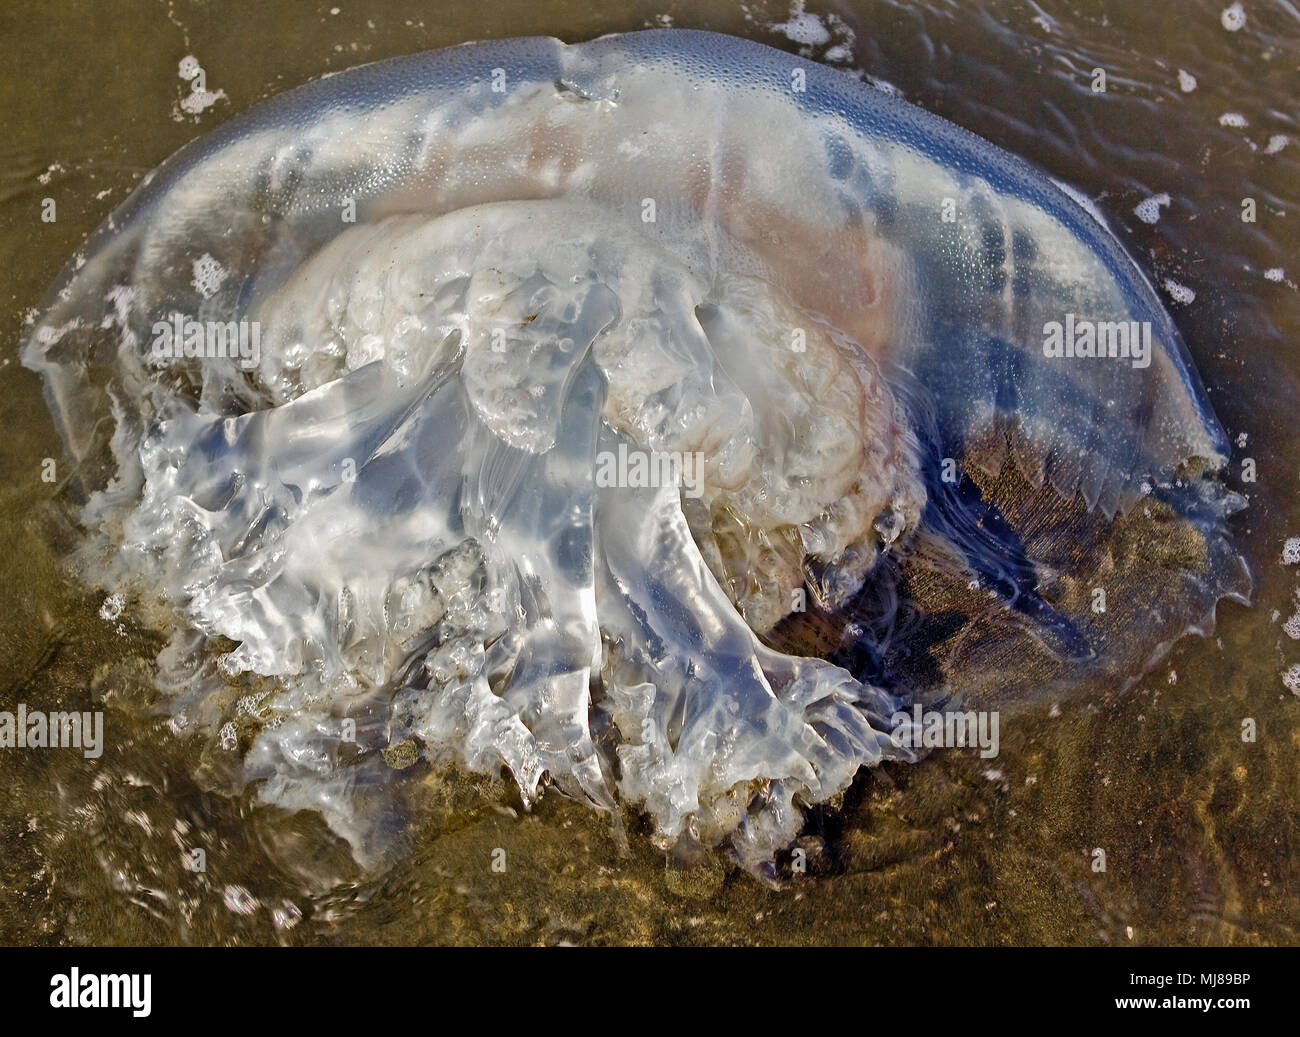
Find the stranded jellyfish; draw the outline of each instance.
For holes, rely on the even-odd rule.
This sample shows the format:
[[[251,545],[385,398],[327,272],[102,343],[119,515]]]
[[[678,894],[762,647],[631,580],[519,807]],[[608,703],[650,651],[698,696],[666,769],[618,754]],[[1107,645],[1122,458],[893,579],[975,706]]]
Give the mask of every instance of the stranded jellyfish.
[[[226,746],[266,804],[319,811],[363,862],[380,858],[399,824],[357,798],[401,785],[398,760],[510,773],[527,805],[547,782],[608,812],[629,803],[650,817],[660,840],[725,844],[758,871],[799,833],[803,807],[834,798],[864,765],[914,757],[915,706],[959,701],[992,710],[1053,693],[1126,687],[1186,632],[1207,631],[1219,598],[1245,598],[1250,580],[1224,529],[1240,502],[1221,482],[1228,446],[1176,330],[1145,277],[1095,216],[1028,165],[960,129],[843,74],[742,39],[670,29],[567,45],[544,37],[475,44],[358,67],[272,99],[185,147],[153,173],[92,237],[50,292],[24,346],[76,469],[84,578],[127,599],[140,618],[171,636],[156,666],[161,699],[181,724]]]

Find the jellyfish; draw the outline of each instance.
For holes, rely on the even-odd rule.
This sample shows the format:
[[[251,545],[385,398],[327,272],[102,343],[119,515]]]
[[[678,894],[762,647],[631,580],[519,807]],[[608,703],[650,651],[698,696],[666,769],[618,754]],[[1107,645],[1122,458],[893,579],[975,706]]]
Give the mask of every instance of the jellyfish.
[[[402,821],[381,805],[411,760],[511,775],[526,806],[548,785],[615,815],[627,805],[650,817],[657,841],[724,845],[758,874],[798,835],[805,809],[841,795],[861,768],[919,755],[903,732],[915,705],[960,702],[1004,710],[1051,695],[1127,688],[1186,634],[1211,630],[1219,600],[1247,601],[1251,580],[1227,527],[1242,501],[1223,481],[1229,447],[1178,333],[1143,273],[1084,201],[994,145],[848,75],[752,42],[705,32],[661,29],[568,44],[542,37],[470,44],[354,68],[272,98],[189,144],[149,175],[73,258],[34,318],[23,347],[76,471],[80,572],[171,638],[157,659],[157,689],[176,723],[222,744],[265,804],[318,811],[363,863],[385,859]]]

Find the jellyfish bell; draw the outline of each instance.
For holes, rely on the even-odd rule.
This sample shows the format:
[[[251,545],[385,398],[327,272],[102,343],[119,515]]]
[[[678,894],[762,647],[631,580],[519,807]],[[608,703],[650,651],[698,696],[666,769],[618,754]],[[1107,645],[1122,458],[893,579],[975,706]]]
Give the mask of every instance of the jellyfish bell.
[[[481,43],[364,66],[277,96],[182,149],[149,177],[92,238],[51,291],[23,348],[79,473],[87,578],[135,598],[142,615],[173,634],[157,668],[167,707],[242,750],[242,775],[268,804],[319,811],[365,862],[383,857],[385,791],[410,754],[482,772],[508,768],[528,804],[544,779],[606,811],[628,802],[650,813],[661,840],[727,841],[757,871],[798,834],[802,807],[833,798],[863,766],[917,755],[896,727],[917,703],[962,695],[994,705],[1132,679],[1183,632],[1207,629],[1220,598],[1245,599],[1250,581],[1224,527],[1239,501],[1218,479],[1228,448],[1175,329],[1144,277],[1097,220],[1027,165],[951,125],[832,70],[729,36],[670,29],[566,45],[548,38]],[[1082,319],[1108,328],[1104,355],[1045,349],[1045,328]],[[193,327],[204,348],[156,350],[157,329]],[[231,683],[267,688],[256,709],[231,712]],[[1122,357],[1116,329],[1141,328]]]

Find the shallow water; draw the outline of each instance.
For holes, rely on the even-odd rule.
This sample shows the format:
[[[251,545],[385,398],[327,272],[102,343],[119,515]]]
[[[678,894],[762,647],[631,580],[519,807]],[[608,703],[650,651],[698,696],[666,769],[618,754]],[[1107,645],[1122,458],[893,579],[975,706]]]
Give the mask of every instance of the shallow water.
[[[1295,856],[1300,705],[1281,680],[1300,652],[1282,625],[1296,612],[1300,568],[1281,563],[1284,539],[1300,533],[1295,490],[1300,441],[1288,426],[1299,363],[1284,343],[1296,327],[1300,133],[1294,110],[1300,16],[1289,4],[1247,4],[1244,29],[1225,31],[1218,4],[811,4],[820,33],[781,6],[485,4],[431,16],[426,5],[322,8],[309,19],[288,3],[232,12],[201,5],[47,7],[12,3],[0,16],[10,61],[1,73],[5,155],[0,211],[0,264],[8,281],[1,374],[9,435],[0,450],[7,549],[0,556],[9,601],[0,653],[5,708],[104,708],[108,745],[95,767],[73,753],[4,751],[0,764],[10,794],[0,806],[2,938],[8,942],[767,942],[1162,943],[1295,942],[1300,914]],[[1006,721],[996,761],[960,750],[863,774],[839,811],[820,811],[805,838],[811,872],[773,892],[715,858],[664,860],[635,816],[618,837],[601,817],[552,793],[527,815],[507,784],[434,773],[414,852],[382,879],[361,879],[344,850],[319,852],[324,826],[309,814],[288,819],[195,780],[229,766],[217,753],[206,759],[147,713],[159,640],[122,616],[112,621],[59,567],[72,535],[40,462],[61,455],[35,379],[15,361],[22,320],[70,253],[143,174],[182,144],[262,99],[329,70],[470,39],[545,33],[571,40],[665,23],[731,32],[790,49],[828,55],[1025,158],[1092,199],[1151,278],[1192,288],[1194,301],[1170,306],[1236,450],[1230,483],[1251,501],[1235,527],[1258,580],[1254,607],[1223,606],[1213,640],[1188,640],[1126,697],[1102,687]],[[177,107],[188,88],[176,68],[193,53],[221,98],[195,117]],[[1150,225],[1133,210],[1161,192],[1171,197]],[[206,872],[188,870],[187,850],[206,848]],[[1240,220],[1242,198],[1257,199],[1257,223]],[[57,199],[57,222],[40,222],[45,197]],[[1091,91],[1096,66],[1107,68],[1107,93]],[[1257,723],[1257,741],[1241,741],[1245,717]],[[1243,458],[1253,459],[1258,481],[1241,480]],[[494,849],[505,850],[505,873],[491,870]],[[1096,847],[1106,850],[1106,872],[1092,870]],[[1195,77],[1196,89],[1182,90],[1179,69]]]

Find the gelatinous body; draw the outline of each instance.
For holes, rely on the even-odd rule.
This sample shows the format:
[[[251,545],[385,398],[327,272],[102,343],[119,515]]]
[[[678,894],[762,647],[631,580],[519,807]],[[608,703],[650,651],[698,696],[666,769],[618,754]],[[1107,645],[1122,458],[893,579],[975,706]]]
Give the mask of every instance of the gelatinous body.
[[[729,840],[749,865],[765,863],[798,833],[801,805],[828,800],[864,765],[913,755],[896,737],[895,713],[919,696],[1005,703],[1049,689],[1130,680],[1184,631],[1204,628],[1219,597],[1245,595],[1249,581],[1221,526],[1238,502],[1215,478],[1228,449],[1176,332],[1144,277],[1097,220],[1028,166],[958,129],[841,74],[752,43],[706,33],[658,30],[567,46],[547,38],[476,44],[354,69],[271,100],[180,151],[114,214],[55,287],[25,347],[86,488],[87,571],[175,632],[158,671],[174,711],[234,745],[266,802],[318,809],[364,858],[380,852],[374,825],[353,807],[353,791],[386,772],[377,750],[408,742],[427,758],[487,771],[506,765],[529,802],[544,777],[608,810],[621,798],[646,808],[663,839]]]

